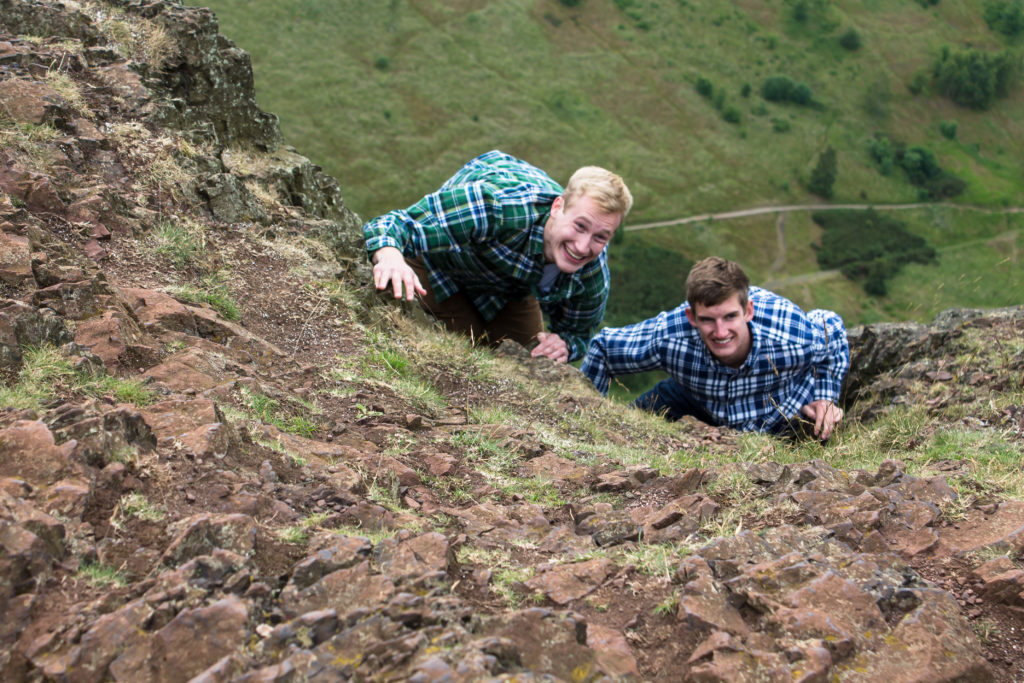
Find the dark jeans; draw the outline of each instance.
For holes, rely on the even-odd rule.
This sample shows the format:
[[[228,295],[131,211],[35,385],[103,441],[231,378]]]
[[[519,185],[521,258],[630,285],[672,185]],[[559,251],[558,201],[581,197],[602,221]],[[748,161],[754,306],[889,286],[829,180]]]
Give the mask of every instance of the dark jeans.
[[[672,378],[667,378],[657,383],[654,388],[640,396],[633,402],[634,406],[643,410],[663,415],[668,420],[675,421],[685,416],[692,416],[705,423],[717,426],[718,422],[692,397],[686,389]]]

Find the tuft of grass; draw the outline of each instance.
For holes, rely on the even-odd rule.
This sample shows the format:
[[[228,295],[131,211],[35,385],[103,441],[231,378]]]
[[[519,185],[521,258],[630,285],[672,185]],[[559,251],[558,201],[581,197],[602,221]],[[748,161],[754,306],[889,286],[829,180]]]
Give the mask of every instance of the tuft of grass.
[[[297,524],[282,528],[276,532],[277,537],[283,541],[288,543],[297,544],[305,543],[308,539],[310,534],[310,529],[317,527],[321,524],[329,517],[329,513],[313,513],[300,520]]]
[[[245,406],[247,419],[272,425],[285,432],[308,438],[314,437],[320,427],[311,417],[311,413],[318,412],[317,408],[312,404],[295,399],[291,403],[300,407],[283,407],[280,401],[243,385],[238,392],[241,402]]]
[[[629,564],[635,567],[640,572],[648,575],[670,579],[682,559],[692,553],[693,549],[687,542],[669,543],[649,543],[641,542],[627,547],[617,553],[616,561],[621,564]]]
[[[178,298],[193,304],[205,303],[209,305],[227,320],[232,321],[237,321],[241,319],[241,310],[232,295],[226,281],[227,275],[223,270],[219,272],[203,277],[199,286],[187,285],[173,288],[172,292]]]
[[[164,68],[177,47],[170,33],[161,23],[135,14],[128,14],[118,7],[104,3],[90,4],[83,5],[83,10],[89,13],[98,26],[101,32],[122,56],[145,63],[151,68],[158,71]]]
[[[23,350],[23,363],[18,375],[16,383],[12,386],[0,386],[0,404],[17,409],[29,409],[38,410],[43,404],[52,399],[62,390],[69,390],[76,375],[68,358],[58,349],[50,344],[39,347],[31,347]]]
[[[115,526],[120,526],[119,520],[133,518],[149,522],[161,522],[167,514],[161,509],[146,499],[142,494],[135,492],[121,497],[112,516]]]
[[[674,592],[673,593],[657,604],[653,610],[655,615],[666,617],[674,616],[678,610],[680,601],[678,593]]]
[[[85,118],[92,119],[93,114],[85,101],[78,83],[72,79],[68,72],[52,68],[46,72],[46,81],[64,100],[73,111]]]
[[[166,219],[161,221],[153,235],[154,245],[153,249],[155,253],[169,260],[178,269],[184,269],[195,267],[206,254],[205,242],[201,231],[192,222],[174,222]]]
[[[156,401],[158,396],[155,390],[150,386],[146,380],[134,378],[122,378],[103,374],[105,375],[96,375],[88,379],[82,387],[85,393],[94,396],[111,395],[120,403],[129,403],[141,407],[150,405]]]
[[[119,587],[123,587],[127,585],[127,581],[124,575],[115,568],[97,563],[93,564],[84,564],[78,569],[77,577],[84,580],[97,587],[115,586]]]

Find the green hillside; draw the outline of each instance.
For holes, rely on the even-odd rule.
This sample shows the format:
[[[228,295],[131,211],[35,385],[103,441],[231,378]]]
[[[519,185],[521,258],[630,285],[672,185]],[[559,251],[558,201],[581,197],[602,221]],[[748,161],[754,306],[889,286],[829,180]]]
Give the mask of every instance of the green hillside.
[[[805,307],[834,306],[850,323],[897,318],[928,319],[936,310],[955,305],[1007,305],[1024,301],[1018,254],[1024,234],[1020,215],[1001,211],[1024,204],[1024,85],[1019,84],[1019,36],[998,14],[1015,6],[1001,0],[519,0],[333,0],[281,0],[273,3],[209,0],[224,32],[253,56],[258,102],[279,116],[287,140],[340,180],[348,205],[365,219],[410,203],[435,187],[471,157],[495,147],[527,159],[563,181],[579,164],[602,164],[624,175],[637,200],[628,225],[759,206],[798,205],[826,201],[806,190],[821,153],[834,148],[837,166],[828,202],[881,205],[934,200],[927,184],[915,183],[906,156],[888,170],[872,151],[872,141],[929,152],[942,176],[964,182],[954,204],[993,209],[994,213],[932,206],[898,213],[907,230],[928,240],[939,256],[932,265],[909,264],[892,273],[885,296],[869,296],[861,284],[839,274],[815,275],[821,230],[808,212],[787,212],[780,227],[777,214],[627,232],[637,254],[648,248],[678,251],[680,265],[714,252],[747,264],[756,283],[772,285]],[[990,89],[963,93],[953,86],[984,86],[984,74],[960,78],[959,58],[976,58],[963,69],[1005,60]],[[620,323],[636,317],[629,301],[613,301],[608,322]],[[631,262],[620,267],[619,279],[661,277]],[[771,88],[784,80],[797,88],[781,100]],[[663,306],[674,306],[684,295],[667,290]],[[945,91],[974,106],[955,104]]]

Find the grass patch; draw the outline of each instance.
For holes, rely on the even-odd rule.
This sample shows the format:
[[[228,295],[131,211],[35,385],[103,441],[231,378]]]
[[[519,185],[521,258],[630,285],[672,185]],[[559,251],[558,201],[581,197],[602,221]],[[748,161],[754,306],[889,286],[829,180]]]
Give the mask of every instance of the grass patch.
[[[241,317],[241,310],[231,293],[227,283],[227,276],[224,270],[220,272],[203,277],[199,286],[187,285],[177,287],[172,290],[175,297],[192,304],[208,304],[223,317],[230,321],[239,321]]]
[[[77,578],[84,580],[96,587],[107,587],[111,586],[122,587],[127,586],[127,580],[123,574],[119,572],[116,568],[96,563],[81,565],[77,574]]]
[[[311,416],[320,410],[313,404],[292,398],[286,406],[280,401],[243,385],[237,392],[246,412],[247,419],[272,425],[285,432],[311,439],[319,430],[320,426]]]
[[[154,246],[153,251],[157,254],[167,259],[178,269],[187,269],[197,266],[206,255],[206,247],[202,232],[198,225],[190,221],[180,222],[173,222],[165,218],[159,224],[153,235]]]
[[[160,508],[149,501],[141,494],[136,492],[122,496],[117,505],[112,516],[113,524],[118,528],[123,528],[122,521],[132,518],[147,522],[158,523],[165,519],[166,513]]]
[[[307,516],[300,520],[297,524],[288,526],[278,530],[275,535],[281,540],[287,543],[298,544],[305,543],[309,538],[310,530],[316,528],[321,524],[329,517],[329,513],[314,513]]]

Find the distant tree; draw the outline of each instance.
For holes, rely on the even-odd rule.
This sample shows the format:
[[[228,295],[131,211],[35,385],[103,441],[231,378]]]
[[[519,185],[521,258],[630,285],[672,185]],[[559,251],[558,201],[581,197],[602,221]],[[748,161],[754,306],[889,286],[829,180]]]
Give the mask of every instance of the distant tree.
[[[861,47],[861,40],[860,35],[855,28],[850,28],[841,35],[839,39],[839,44],[844,48],[853,52]]]
[[[748,97],[752,90],[752,88],[749,82],[745,82],[741,87],[740,93],[742,97]]]
[[[722,113],[723,118],[727,123],[737,124],[741,122],[742,116],[741,112],[737,106],[731,104],[723,108]]]
[[[780,75],[766,78],[762,84],[761,94],[764,99],[769,101],[776,102],[789,101],[796,84],[792,79],[787,76]]]
[[[576,7],[581,4],[582,0],[559,0],[561,4],[567,7]]]
[[[940,133],[946,138],[951,140],[955,139],[957,135],[958,125],[956,121],[944,121],[939,124]]]
[[[796,104],[805,105],[809,104],[812,99],[812,95],[810,87],[804,83],[797,83],[790,94],[790,100]]]
[[[1013,0],[1009,2],[1002,0],[989,0],[985,3],[983,15],[990,29],[1000,32],[1008,37],[1014,37],[1024,31],[1024,2],[1020,0]]]
[[[991,53],[972,49],[952,52],[947,48],[943,48],[940,56],[933,65],[933,77],[940,90],[955,103],[974,109],[983,110],[988,109],[996,97],[1005,97],[1019,72],[1020,60],[1010,52]]]
[[[793,4],[792,11],[792,16],[794,20],[801,23],[806,22],[809,16],[809,9],[807,0],[798,0]]]
[[[844,210],[813,213],[812,218],[822,229],[821,245],[816,247],[818,264],[823,269],[839,269],[846,277],[861,283],[867,293],[877,296],[886,295],[886,281],[897,274],[904,264],[911,263],[929,264],[937,261],[937,252],[926,240],[908,231],[904,222],[871,209],[866,211]]]
[[[697,79],[695,86],[698,93],[704,97],[711,97],[714,89],[712,83],[709,79],[702,76]]]
[[[816,165],[811,174],[807,187],[810,192],[824,198],[831,198],[833,194],[833,188],[837,174],[837,165],[836,152],[832,147],[828,147],[825,151],[820,154]]]
[[[763,81],[761,91],[762,97],[766,100],[774,102],[783,102],[788,101],[805,106],[812,103],[812,93],[810,87],[804,83],[798,83],[786,75],[770,76]]]
[[[878,165],[882,175],[888,175],[892,171],[895,161],[895,153],[891,142],[887,135],[876,135],[869,143],[869,149],[872,157]]]

